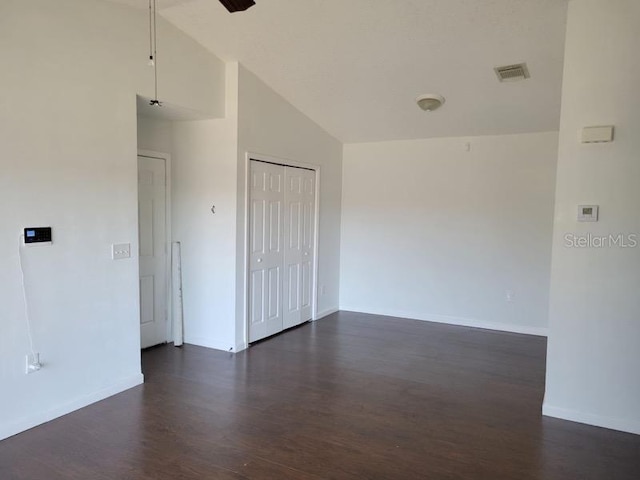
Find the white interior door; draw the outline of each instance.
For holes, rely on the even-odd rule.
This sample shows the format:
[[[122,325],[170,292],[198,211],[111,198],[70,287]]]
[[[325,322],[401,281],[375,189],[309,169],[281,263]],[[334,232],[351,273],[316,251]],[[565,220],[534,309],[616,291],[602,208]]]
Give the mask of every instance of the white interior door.
[[[285,184],[284,167],[267,163],[251,161],[250,173],[249,237],[250,241],[249,276],[249,341],[253,342],[282,331],[283,327],[282,289],[283,285],[284,247],[283,235],[284,219],[284,190]]]
[[[164,159],[138,156],[139,223],[139,259],[140,281],[140,311],[141,349],[162,343],[167,342],[167,277],[166,212],[166,163]]]
[[[285,207],[286,211],[284,231],[285,243],[285,263],[283,291],[285,296],[283,326],[287,329],[312,319],[313,258],[315,219],[315,171],[299,168],[285,167]]]

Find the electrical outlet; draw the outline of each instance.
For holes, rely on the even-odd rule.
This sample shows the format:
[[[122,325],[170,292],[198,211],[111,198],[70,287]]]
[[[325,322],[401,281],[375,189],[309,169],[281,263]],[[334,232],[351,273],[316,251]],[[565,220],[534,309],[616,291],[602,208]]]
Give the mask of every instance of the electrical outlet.
[[[42,364],[40,362],[40,353],[34,353],[32,354],[27,354],[26,357],[25,373],[28,374],[34,373],[38,371],[42,368]]]
[[[320,289],[320,292],[322,296],[326,295],[326,286],[324,285],[322,285]]]
[[[505,298],[508,303],[513,303],[515,300],[515,294],[513,291],[509,290],[508,289],[505,293]]]

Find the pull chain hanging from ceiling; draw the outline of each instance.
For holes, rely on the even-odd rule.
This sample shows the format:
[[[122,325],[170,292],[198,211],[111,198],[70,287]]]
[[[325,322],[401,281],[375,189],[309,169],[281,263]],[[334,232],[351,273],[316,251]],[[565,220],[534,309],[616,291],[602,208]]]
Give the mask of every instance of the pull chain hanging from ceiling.
[[[157,61],[157,31],[156,8],[156,0],[149,0],[149,66],[152,66],[154,70],[154,99],[150,101],[150,106],[162,106],[161,102],[158,99],[158,84]]]

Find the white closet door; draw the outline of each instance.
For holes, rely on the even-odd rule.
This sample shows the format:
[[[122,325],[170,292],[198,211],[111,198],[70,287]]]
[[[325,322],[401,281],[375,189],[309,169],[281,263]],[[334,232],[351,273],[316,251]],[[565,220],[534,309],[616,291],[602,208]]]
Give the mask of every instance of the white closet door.
[[[162,343],[167,342],[167,257],[166,234],[166,167],[164,159],[144,157],[140,156],[138,160],[139,198],[139,254],[141,347],[145,348]]]
[[[250,171],[250,193],[249,218],[250,232],[249,287],[249,341],[253,342],[277,333],[283,330],[283,310],[282,306],[283,292],[284,241],[283,236],[285,211],[284,209],[285,167],[276,165],[252,161]]]
[[[285,246],[284,257],[285,261],[283,290],[284,294],[284,312],[283,325],[285,329],[295,326],[310,320],[312,316],[312,304],[314,241],[315,219],[315,171],[290,167],[285,167],[285,212],[284,232]]]

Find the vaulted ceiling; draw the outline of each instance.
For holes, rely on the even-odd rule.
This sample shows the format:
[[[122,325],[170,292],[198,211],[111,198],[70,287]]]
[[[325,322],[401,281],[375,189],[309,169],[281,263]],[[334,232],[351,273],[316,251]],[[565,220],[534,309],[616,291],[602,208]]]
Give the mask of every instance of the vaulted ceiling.
[[[237,60],[331,134],[346,143],[435,137],[504,134],[558,130],[559,122],[567,0],[256,0],[256,5],[244,13],[229,14],[217,0],[157,0],[161,15],[224,60]],[[527,61],[531,75],[530,79],[514,83],[498,83],[493,67]],[[446,97],[446,105],[436,112],[426,113],[416,107],[415,97],[423,93],[440,93]],[[148,0],[114,0],[143,8],[148,6]]]

